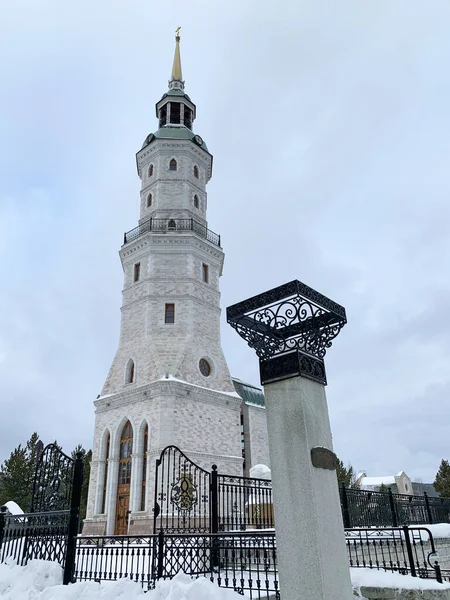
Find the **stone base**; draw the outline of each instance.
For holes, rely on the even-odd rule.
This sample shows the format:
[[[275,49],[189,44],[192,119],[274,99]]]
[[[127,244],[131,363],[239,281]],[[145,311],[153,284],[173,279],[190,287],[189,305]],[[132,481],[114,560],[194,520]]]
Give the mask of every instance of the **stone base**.
[[[99,536],[106,535],[106,520],[99,520],[85,519],[83,523],[82,535],[86,535]]]
[[[153,518],[135,518],[131,515],[129,528],[128,535],[151,535],[153,532]]]
[[[359,595],[355,589],[354,596],[356,598],[371,600],[450,600],[450,589],[426,589],[422,590],[416,589],[407,589],[383,587],[377,587],[361,586]]]

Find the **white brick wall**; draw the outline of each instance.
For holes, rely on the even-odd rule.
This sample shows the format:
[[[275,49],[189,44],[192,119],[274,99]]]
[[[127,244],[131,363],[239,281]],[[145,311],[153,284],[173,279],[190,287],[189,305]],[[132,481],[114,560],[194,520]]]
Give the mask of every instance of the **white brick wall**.
[[[242,475],[242,461],[240,445],[240,413],[241,399],[236,395],[220,342],[220,300],[219,283],[224,257],[222,249],[189,230],[181,232],[149,232],[122,247],[120,253],[124,274],[123,298],[119,344],[99,400],[95,402],[96,412],[92,466],[85,532],[97,533],[114,533],[120,435],[127,418],[133,426],[133,463],[130,490],[130,508],[139,528],[146,529],[152,517],[155,461],[164,447],[171,444],[177,445],[198,464],[209,471],[213,463],[218,464],[219,472]],[[210,177],[212,157],[188,140],[157,140],[138,154],[139,171],[142,181],[140,220],[150,218],[194,218],[206,224],[206,184]],[[140,511],[143,439],[145,423],[149,425],[149,438],[147,480],[147,506],[145,512]],[[100,515],[105,471],[105,443],[107,430],[111,436],[105,514]],[[175,324],[164,324],[165,303],[175,303]],[[200,358],[206,358],[212,366],[211,376],[204,378],[199,369]],[[135,377],[133,383],[126,383],[126,367],[131,358],[135,364]],[[209,266],[209,283],[202,282],[202,263]],[[171,157],[177,160],[178,169],[174,173],[168,169]],[[134,283],[134,266],[140,262],[140,280]],[[199,195],[199,210],[193,206],[193,194]],[[147,208],[147,195],[152,192],[152,206]],[[153,163],[153,175],[148,177],[148,166]],[[199,178],[194,178],[194,165],[198,166]]]

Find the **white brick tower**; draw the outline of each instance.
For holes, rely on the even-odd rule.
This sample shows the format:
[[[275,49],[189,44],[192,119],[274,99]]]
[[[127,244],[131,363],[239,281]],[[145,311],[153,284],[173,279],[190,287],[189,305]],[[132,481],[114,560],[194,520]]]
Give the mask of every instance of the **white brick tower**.
[[[151,533],[155,461],[164,447],[171,444],[179,446],[194,461],[209,470],[214,462],[222,473],[242,475],[241,430],[241,399],[236,392],[220,344],[220,299],[219,284],[224,258],[219,236],[210,231],[206,219],[207,200],[206,187],[212,173],[212,157],[201,137],[191,131],[197,109],[185,92],[182,76],[178,33],[173,68],[168,91],[155,106],[160,128],[147,137],[142,148],[137,154],[137,167],[141,183],[139,226],[126,234],[120,252],[124,275],[123,299],[119,345],[101,394],[95,402],[96,413],[93,452],[85,533],[102,534]]]

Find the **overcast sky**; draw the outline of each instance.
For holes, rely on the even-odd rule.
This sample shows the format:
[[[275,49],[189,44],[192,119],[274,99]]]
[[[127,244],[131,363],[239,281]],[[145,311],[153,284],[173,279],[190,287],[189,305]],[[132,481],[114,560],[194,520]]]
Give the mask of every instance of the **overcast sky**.
[[[209,228],[221,234],[226,257],[221,287],[222,308],[296,277],[346,307],[349,321],[326,357],[329,405],[336,453],[345,461],[373,476],[405,471],[413,478],[432,481],[442,458],[450,459],[450,324],[449,320],[450,192],[450,3],[446,0],[326,0],[228,0],[220,3],[210,0],[68,0],[14,0],[0,5],[0,343],[0,461],[36,429],[46,444],[56,437],[68,452],[78,443],[91,447],[94,421],[93,401],[100,392],[118,343],[122,274],[118,253],[124,231],[137,225],[140,182],[136,174],[135,155],[147,134],[158,129],[153,106],[167,89],[173,55],[175,27],[182,25],[182,60],[186,91],[197,105],[196,129],[214,155],[214,172],[209,187]],[[226,323],[223,309],[222,340],[232,375],[259,385],[257,357]]]

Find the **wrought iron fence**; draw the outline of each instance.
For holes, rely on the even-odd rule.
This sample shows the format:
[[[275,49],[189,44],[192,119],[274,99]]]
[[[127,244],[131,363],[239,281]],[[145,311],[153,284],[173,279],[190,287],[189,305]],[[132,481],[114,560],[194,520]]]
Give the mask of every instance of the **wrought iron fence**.
[[[432,534],[429,529],[422,527],[411,527],[405,526],[400,528],[388,528],[378,529],[366,528],[345,530],[345,537],[350,567],[362,567],[408,574],[414,577],[437,579],[438,583],[443,581],[442,573],[440,568]]]
[[[241,531],[257,529],[274,529],[272,490],[272,482],[267,480],[221,474],[217,473],[217,465],[212,465],[211,473],[197,465],[176,446],[168,446],[162,452],[156,463],[154,509],[154,534],[163,529],[166,533],[186,533],[214,533],[230,531]]]
[[[275,533],[181,534],[167,534],[161,532],[148,536],[78,536],[75,576],[77,581],[91,580],[98,581],[114,580],[126,576],[139,583],[145,588],[152,589],[158,579],[172,578],[180,571],[193,576],[204,576],[221,587],[230,588],[255,600],[274,598],[280,598]]]
[[[54,561],[64,565],[67,551],[68,531],[70,511],[56,511],[51,513],[29,513],[18,516],[0,514],[0,562],[10,559],[19,564],[24,565],[31,559],[38,559]]]
[[[272,484],[270,480],[225,475],[217,474],[218,531],[226,531],[256,529],[267,529],[274,528],[272,489]],[[214,477],[212,483],[214,484]]]
[[[10,559],[22,565],[35,558],[59,562],[64,569],[63,584],[72,582],[75,557],[76,535],[78,530],[83,469],[82,454],[78,453],[75,460],[65,455],[57,445],[51,443],[43,451],[38,460],[35,474],[30,513],[15,515],[0,513],[0,562]]]
[[[340,487],[341,506],[345,528],[360,527],[396,527],[402,525],[410,525],[429,524],[445,522],[450,522],[450,498],[430,498],[425,491],[423,496],[413,495],[394,494],[391,490],[384,492],[371,491]]]
[[[193,231],[213,244],[220,247],[221,243],[220,236],[210,230],[202,223],[192,218],[184,219],[173,219],[151,218],[141,222],[136,228],[124,233],[124,245],[136,239],[142,235],[149,232],[162,233],[167,233]]]

